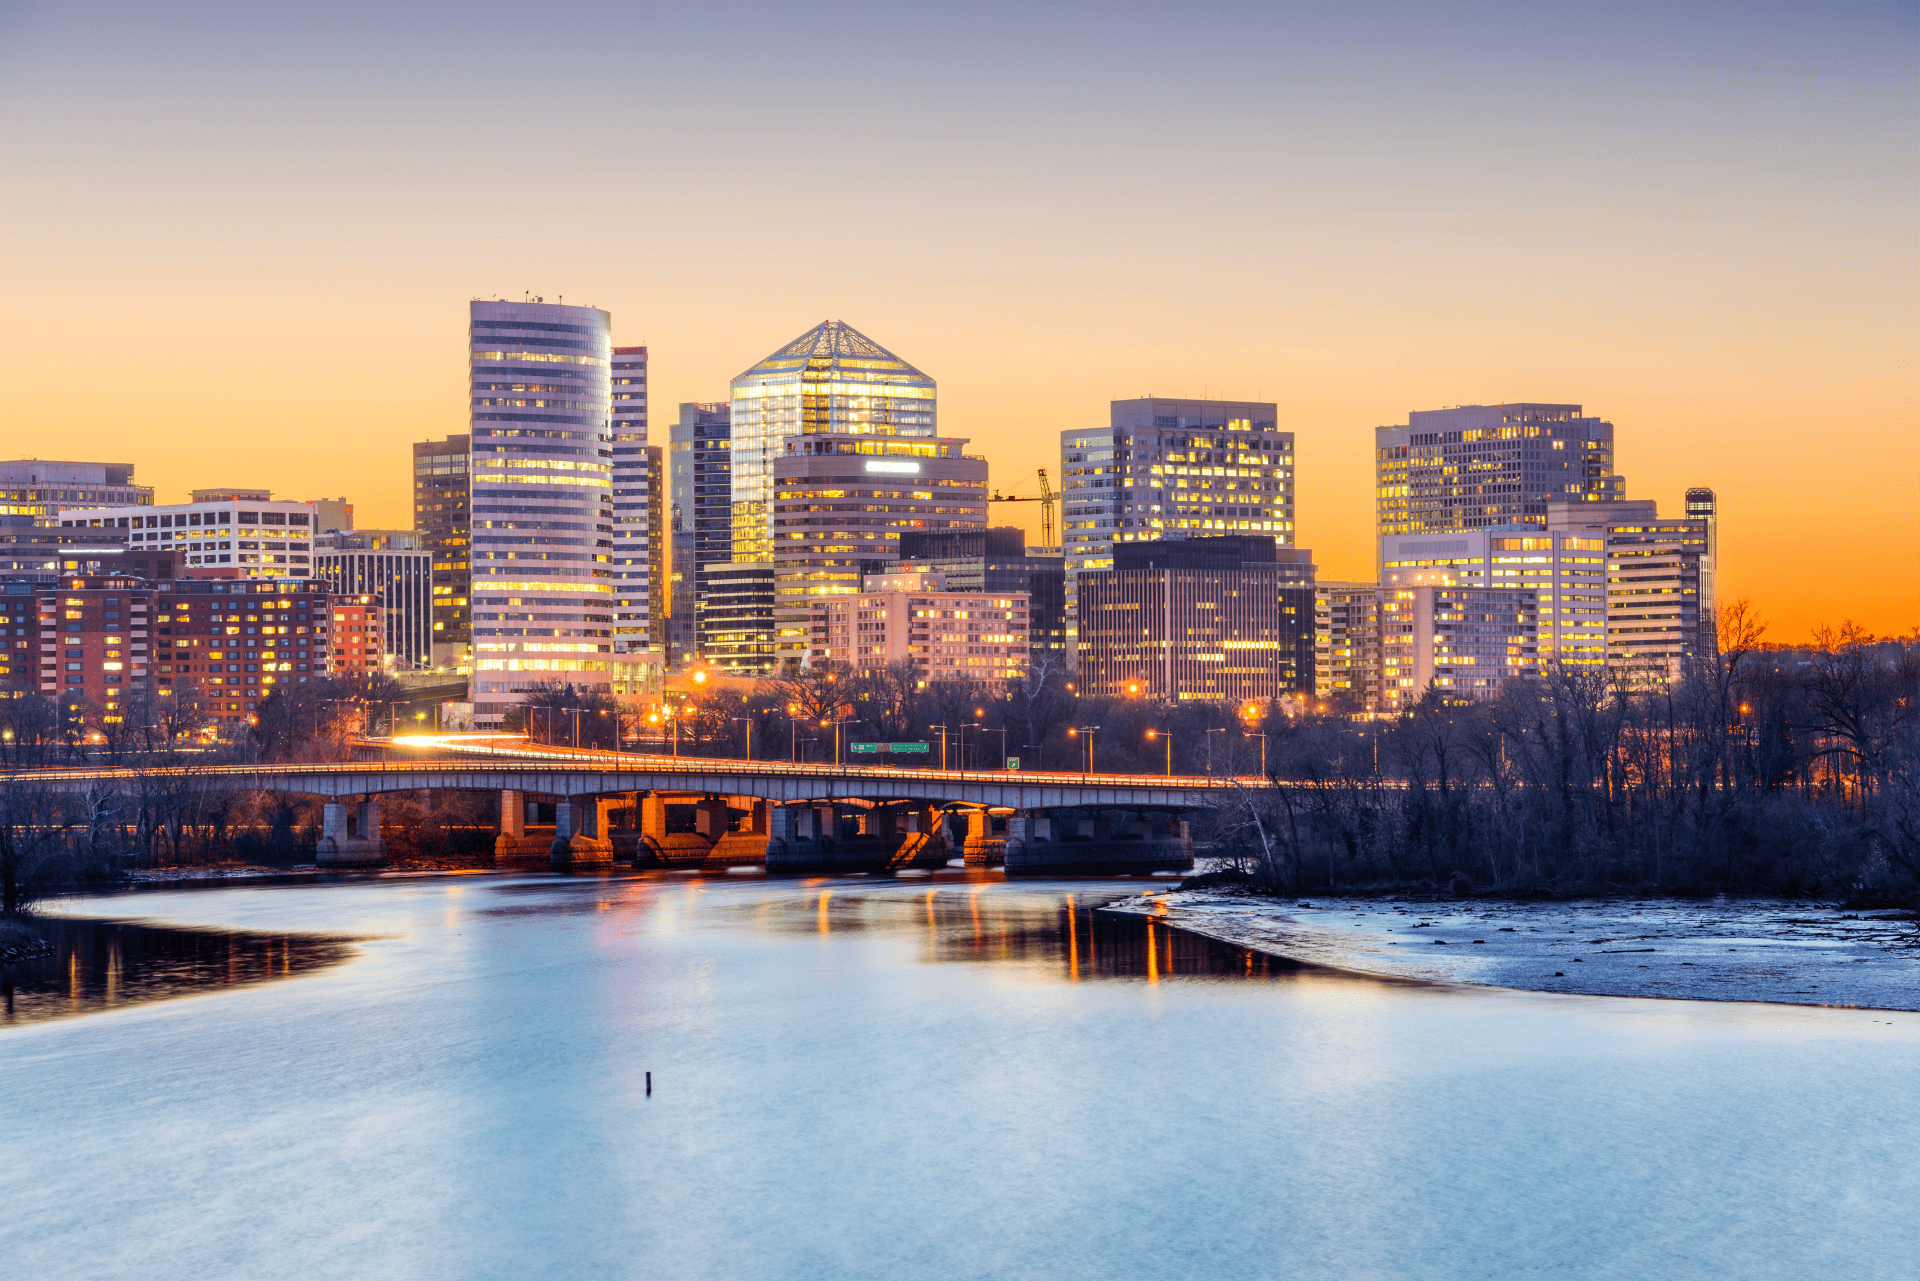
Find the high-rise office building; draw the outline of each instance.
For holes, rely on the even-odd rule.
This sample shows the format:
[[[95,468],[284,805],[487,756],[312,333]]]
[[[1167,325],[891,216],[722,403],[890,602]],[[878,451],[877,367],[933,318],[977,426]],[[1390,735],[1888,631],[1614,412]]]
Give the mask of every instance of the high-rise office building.
[[[778,668],[797,671],[809,653],[807,602],[812,598],[859,591],[862,575],[880,572],[897,557],[901,532],[985,529],[987,505],[987,461],[964,453],[964,438],[894,438],[834,433],[790,437],[774,464],[772,536],[775,573],[775,655]]]
[[[654,642],[652,627],[653,596],[652,499],[653,484],[648,444],[647,347],[622,346],[613,348],[611,378],[613,529],[611,567],[614,665],[623,669],[633,666],[621,659],[648,656]],[[633,672],[616,671],[614,684],[623,692],[631,692]]]
[[[1030,663],[1035,670],[1065,671],[1067,667],[1063,556],[1026,545],[1024,531],[1018,527],[1003,527],[941,531],[902,531],[899,538],[899,559],[887,565],[886,573],[936,572],[942,575],[946,591],[1001,594],[1022,593],[1028,598],[1027,639]]]
[[[352,530],[354,523],[354,506],[342,495],[337,498],[325,498],[310,500],[309,505],[314,509],[316,533],[321,533],[331,530]]]
[[[1488,701],[1495,697],[1506,680],[1537,673],[1537,626],[1534,591],[1517,588],[1414,586],[1379,589],[1380,711],[1397,712],[1412,705],[1431,689],[1454,701]]]
[[[0,462],[0,516],[25,515],[44,525],[53,523],[62,507],[96,506],[101,507],[152,506],[154,489],[133,484],[134,464],[17,459]]]
[[[816,326],[731,380],[731,473],[734,520],[732,557],[736,562],[772,561],[774,465],[786,452],[786,441],[801,436],[827,433],[879,437],[933,437],[936,433],[936,385],[934,380],[841,321],[829,321]]]
[[[775,566],[765,562],[729,562],[706,565],[699,570],[698,591],[701,597],[699,649],[703,660],[719,669],[741,675],[766,675],[774,670],[773,634]]]
[[[699,650],[700,571],[707,565],[732,563],[732,474],[730,428],[731,412],[727,402],[686,402],[679,405],[678,419],[670,429],[669,456],[672,558],[668,573],[672,580],[669,629],[669,662],[676,667],[694,658]]]
[[[1689,517],[1662,519],[1651,499],[1605,503],[1554,503],[1549,509],[1549,526],[1604,540],[1606,560],[1606,662],[1618,681],[1678,681],[1689,658],[1717,653],[1717,616],[1711,592],[1717,536],[1715,504],[1710,491],[1689,491]]]
[[[264,490],[243,492],[257,497],[208,499],[182,504],[92,508],[61,507],[59,518],[60,527],[116,529],[132,549],[156,546],[163,550],[184,552],[185,573],[195,577],[235,578],[310,577],[314,514],[306,502],[273,502]]]
[[[1077,627],[1077,575],[1112,565],[1112,548],[1118,543],[1245,534],[1270,536],[1280,546],[1292,545],[1294,525],[1294,435],[1277,430],[1276,403],[1149,398],[1112,402],[1108,429],[1062,431],[1062,533],[1069,629]],[[1077,641],[1070,635],[1067,654],[1077,657]]]
[[[415,528],[422,534],[424,548],[433,553],[433,667],[439,670],[469,672],[471,655],[471,500],[470,489],[471,436],[462,434],[413,444]]]
[[[666,576],[669,550],[666,528],[666,477],[663,447],[649,444],[647,451],[648,532],[647,537],[648,581],[648,645],[663,656],[667,635],[666,622],[669,594]]]
[[[1320,580],[1315,583],[1316,676],[1315,697],[1327,703],[1330,709],[1350,713],[1373,709],[1378,699],[1378,585],[1354,581]]]
[[[1277,547],[1274,535],[1266,534],[1115,544],[1112,568],[1083,571],[1078,602],[1079,685],[1083,693],[1187,701],[1263,700],[1293,694],[1313,694],[1315,680],[1314,569],[1309,551]]]
[[[433,665],[432,590],[434,554],[424,548],[425,535],[413,530],[334,530],[314,536],[314,577],[327,582],[333,592],[343,597],[366,597],[380,606],[379,623],[386,664],[393,671],[416,672],[432,670]]]
[[[1719,653],[1719,624],[1717,582],[1717,496],[1713,489],[1702,487],[1686,489],[1683,497],[1687,519],[1703,522],[1705,544],[1699,558],[1699,605],[1702,652]]]
[[[1464,406],[1410,413],[1408,425],[1376,427],[1376,507],[1378,536],[1413,535],[1506,525],[1546,526],[1547,503],[1558,501],[1612,501],[1625,497],[1625,478],[1614,474],[1614,425],[1584,414],[1579,404],[1522,404]]]
[[[475,724],[492,729],[532,683],[555,680],[610,692],[615,599],[612,558],[614,528],[612,447],[610,315],[596,308],[556,304],[475,300],[470,304],[472,601],[473,661],[471,687]]]
[[[1574,529],[1543,529],[1529,524],[1455,531],[1444,535],[1395,535],[1381,538],[1382,587],[1439,586],[1472,586],[1527,589],[1536,593],[1538,624],[1538,657],[1543,667],[1553,663],[1598,667],[1605,662],[1606,568],[1604,534]],[[1579,513],[1636,504],[1574,504],[1564,505]]]

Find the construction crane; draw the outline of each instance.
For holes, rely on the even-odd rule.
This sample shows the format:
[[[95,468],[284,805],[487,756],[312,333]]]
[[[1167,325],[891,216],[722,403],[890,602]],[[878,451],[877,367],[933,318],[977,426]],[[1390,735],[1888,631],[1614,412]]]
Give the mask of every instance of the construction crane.
[[[989,498],[989,502],[1017,502],[1034,501],[1042,504],[1042,546],[1059,546],[1056,539],[1054,506],[1057,495],[1050,487],[1046,470],[1038,469],[1036,473],[1041,493],[1037,496],[1004,496],[996,490]]]

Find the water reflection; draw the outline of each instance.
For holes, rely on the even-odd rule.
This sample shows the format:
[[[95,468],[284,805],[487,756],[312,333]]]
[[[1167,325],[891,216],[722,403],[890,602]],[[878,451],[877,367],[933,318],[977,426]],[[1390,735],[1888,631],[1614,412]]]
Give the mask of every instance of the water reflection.
[[[125,922],[51,918],[40,924],[55,949],[51,955],[0,967],[0,1025],[24,1024],[296,976],[345,962],[352,953],[352,938],[323,935],[173,928]]]
[[[1119,895],[1087,897],[1070,893],[1052,902],[1032,893],[992,893],[989,883],[934,888],[908,898],[889,892],[855,894],[824,887],[808,892],[801,901],[769,915],[768,924],[776,930],[826,935],[913,929],[925,935],[928,961],[1036,964],[1056,971],[1064,980],[1128,979],[1154,983],[1174,979],[1270,979],[1326,970],[1182,931],[1160,919],[1102,910],[1100,904]]]

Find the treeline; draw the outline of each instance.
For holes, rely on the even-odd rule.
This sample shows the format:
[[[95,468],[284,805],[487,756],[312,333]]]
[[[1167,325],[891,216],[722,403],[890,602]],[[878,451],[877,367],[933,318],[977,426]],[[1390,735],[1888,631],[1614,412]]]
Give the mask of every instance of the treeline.
[[[214,719],[194,699],[133,695],[102,708],[77,697],[30,694],[0,701],[0,818],[0,912],[17,914],[52,887],[117,881],[132,868],[240,863],[272,866],[312,863],[322,828],[322,800],[261,790],[212,767],[294,761],[348,760],[358,735],[387,728],[407,692],[388,676],[369,677],[321,678],[284,688],[262,701],[255,715],[243,721]],[[491,852],[495,818],[491,797],[400,795],[383,798],[383,824],[391,858],[460,864]],[[115,766],[123,775],[70,791],[33,776],[32,770],[83,764]]]
[[[1411,885],[1517,893],[1773,891],[1846,895],[1858,902],[1912,903],[1920,871],[1920,636],[1881,641],[1850,626],[1820,634],[1814,647],[1798,653],[1758,650],[1758,630],[1738,606],[1724,625],[1720,655],[1691,662],[1677,681],[1621,686],[1600,672],[1563,668],[1505,686],[1496,702],[1457,706],[1432,692],[1375,743],[1323,722],[1302,719],[1274,729],[1265,775],[1236,790],[1234,802],[1213,813],[1200,835],[1252,879],[1278,891]]]

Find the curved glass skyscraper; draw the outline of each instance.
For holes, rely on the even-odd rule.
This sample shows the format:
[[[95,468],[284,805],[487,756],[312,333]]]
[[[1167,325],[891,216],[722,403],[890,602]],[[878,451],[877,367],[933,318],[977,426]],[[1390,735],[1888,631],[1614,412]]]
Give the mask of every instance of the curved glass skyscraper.
[[[610,315],[595,308],[551,304],[473,301],[470,322],[473,697],[476,723],[492,727],[533,681],[559,679],[590,686],[609,687],[613,627],[611,353]]]

